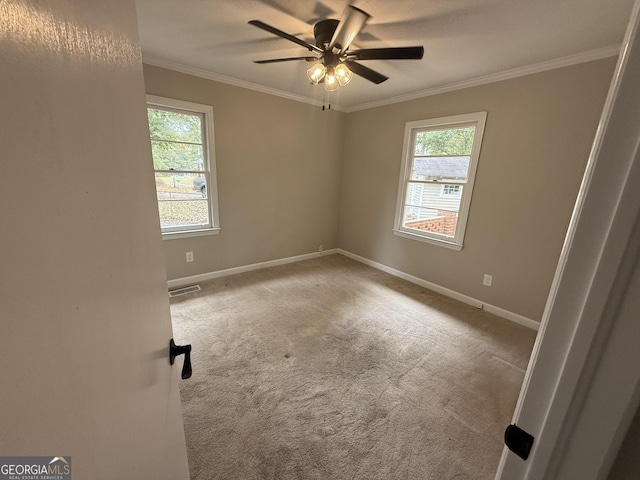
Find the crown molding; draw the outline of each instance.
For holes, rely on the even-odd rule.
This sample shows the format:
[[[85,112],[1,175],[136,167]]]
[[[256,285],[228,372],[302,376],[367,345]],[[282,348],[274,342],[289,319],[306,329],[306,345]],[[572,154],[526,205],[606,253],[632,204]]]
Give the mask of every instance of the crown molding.
[[[616,44],[611,46],[530,65],[467,80],[449,84],[382,100],[358,105],[351,107],[346,107],[331,104],[331,109],[348,113],[412,100],[510,79],[614,56],[619,54],[621,46]],[[227,76],[151,56],[143,55],[142,59],[143,63],[235,86],[316,106],[323,106],[323,102],[315,99],[264,86]]]
[[[152,56],[142,55],[142,62],[145,64],[195,76],[238,87],[256,91],[263,93],[288,99],[316,106],[323,106],[323,102],[313,98],[298,95],[246,81],[208,71],[207,70],[189,66]],[[345,111],[341,106],[332,104],[331,110]]]
[[[591,51],[551,60],[531,65],[508,70],[476,78],[432,88],[404,95],[393,97],[383,100],[359,105],[347,108],[344,111],[348,113],[402,102],[477,86],[515,78],[528,75],[587,62],[615,56],[619,55],[621,45],[613,45]]]

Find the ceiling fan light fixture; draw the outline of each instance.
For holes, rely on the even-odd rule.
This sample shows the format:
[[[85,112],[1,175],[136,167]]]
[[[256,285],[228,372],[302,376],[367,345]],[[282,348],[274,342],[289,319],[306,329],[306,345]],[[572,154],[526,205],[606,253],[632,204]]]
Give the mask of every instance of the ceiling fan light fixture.
[[[307,70],[307,74],[309,79],[312,84],[316,85],[324,78],[327,71],[326,67],[322,63],[318,63],[313,66]]]
[[[350,4],[346,9],[341,20],[325,19],[316,22],[313,28],[315,45],[267,24],[259,20],[250,20],[249,24],[303,47],[313,53],[313,56],[304,56],[258,60],[253,61],[259,64],[268,64],[301,60],[317,63],[307,70],[307,76],[312,85],[323,83],[326,90],[333,91],[349,83],[355,74],[375,84],[380,84],[389,78],[358,62],[368,60],[419,60],[423,58],[424,52],[424,46],[376,48],[349,50],[352,43],[370,18],[369,14]],[[351,65],[352,70],[347,65]]]
[[[353,74],[349,68],[345,64],[341,63],[342,64],[337,65],[334,70],[334,74],[340,86],[344,86],[348,84],[351,80],[353,78]]]

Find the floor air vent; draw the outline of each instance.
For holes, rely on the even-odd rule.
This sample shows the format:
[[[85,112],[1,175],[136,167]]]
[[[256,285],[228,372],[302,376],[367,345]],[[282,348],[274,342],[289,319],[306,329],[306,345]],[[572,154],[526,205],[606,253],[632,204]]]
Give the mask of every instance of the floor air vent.
[[[189,286],[176,289],[172,290],[169,291],[169,296],[172,297],[176,297],[182,295],[188,294],[193,292],[200,291],[201,289],[199,285],[191,285],[193,286]]]

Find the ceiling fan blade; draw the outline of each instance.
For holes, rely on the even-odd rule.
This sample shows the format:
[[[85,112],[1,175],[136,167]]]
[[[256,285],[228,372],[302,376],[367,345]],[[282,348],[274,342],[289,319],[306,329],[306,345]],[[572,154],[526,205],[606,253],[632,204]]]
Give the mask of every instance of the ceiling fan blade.
[[[365,24],[370,17],[370,15],[362,10],[352,5],[348,5],[335,31],[330,44],[330,50],[337,48],[339,49],[341,53],[346,51]]]
[[[345,62],[350,70],[354,73],[376,84],[380,84],[389,78],[367,67],[353,61]]]
[[[348,58],[352,58],[359,61],[364,60],[417,60],[422,59],[424,54],[424,46],[413,46],[411,47],[403,47],[381,48],[366,49],[350,51],[346,52]]]
[[[318,61],[321,60],[317,57],[305,56],[307,57],[293,57],[273,59],[263,60],[255,60],[254,63],[259,64],[265,64],[283,62],[291,61],[304,60],[308,62]]]
[[[311,51],[321,54],[324,53],[322,49],[296,37],[280,30],[265,23],[261,21],[257,20],[252,20],[248,22],[248,23],[266,31],[275,35],[293,42],[306,48]]]

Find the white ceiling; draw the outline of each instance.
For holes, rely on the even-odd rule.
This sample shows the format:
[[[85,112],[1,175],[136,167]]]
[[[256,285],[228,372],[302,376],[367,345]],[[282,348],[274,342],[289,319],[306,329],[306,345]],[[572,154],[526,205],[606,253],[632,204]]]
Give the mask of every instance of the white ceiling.
[[[306,77],[307,63],[303,61],[258,65],[253,60],[308,55],[305,48],[248,24],[248,20],[257,19],[313,44],[313,25],[320,19],[340,18],[346,5],[350,3],[368,12],[372,17],[353,43],[351,49],[423,45],[426,52],[422,60],[362,61],[365,65],[391,78],[378,86],[356,75],[350,84],[331,94],[329,100],[334,107],[349,111],[476,82],[554,66],[615,54],[623,39],[634,0],[369,0],[187,0],[136,0],[143,59],[147,63],[163,66],[318,104],[327,100],[323,87],[310,85]]]

